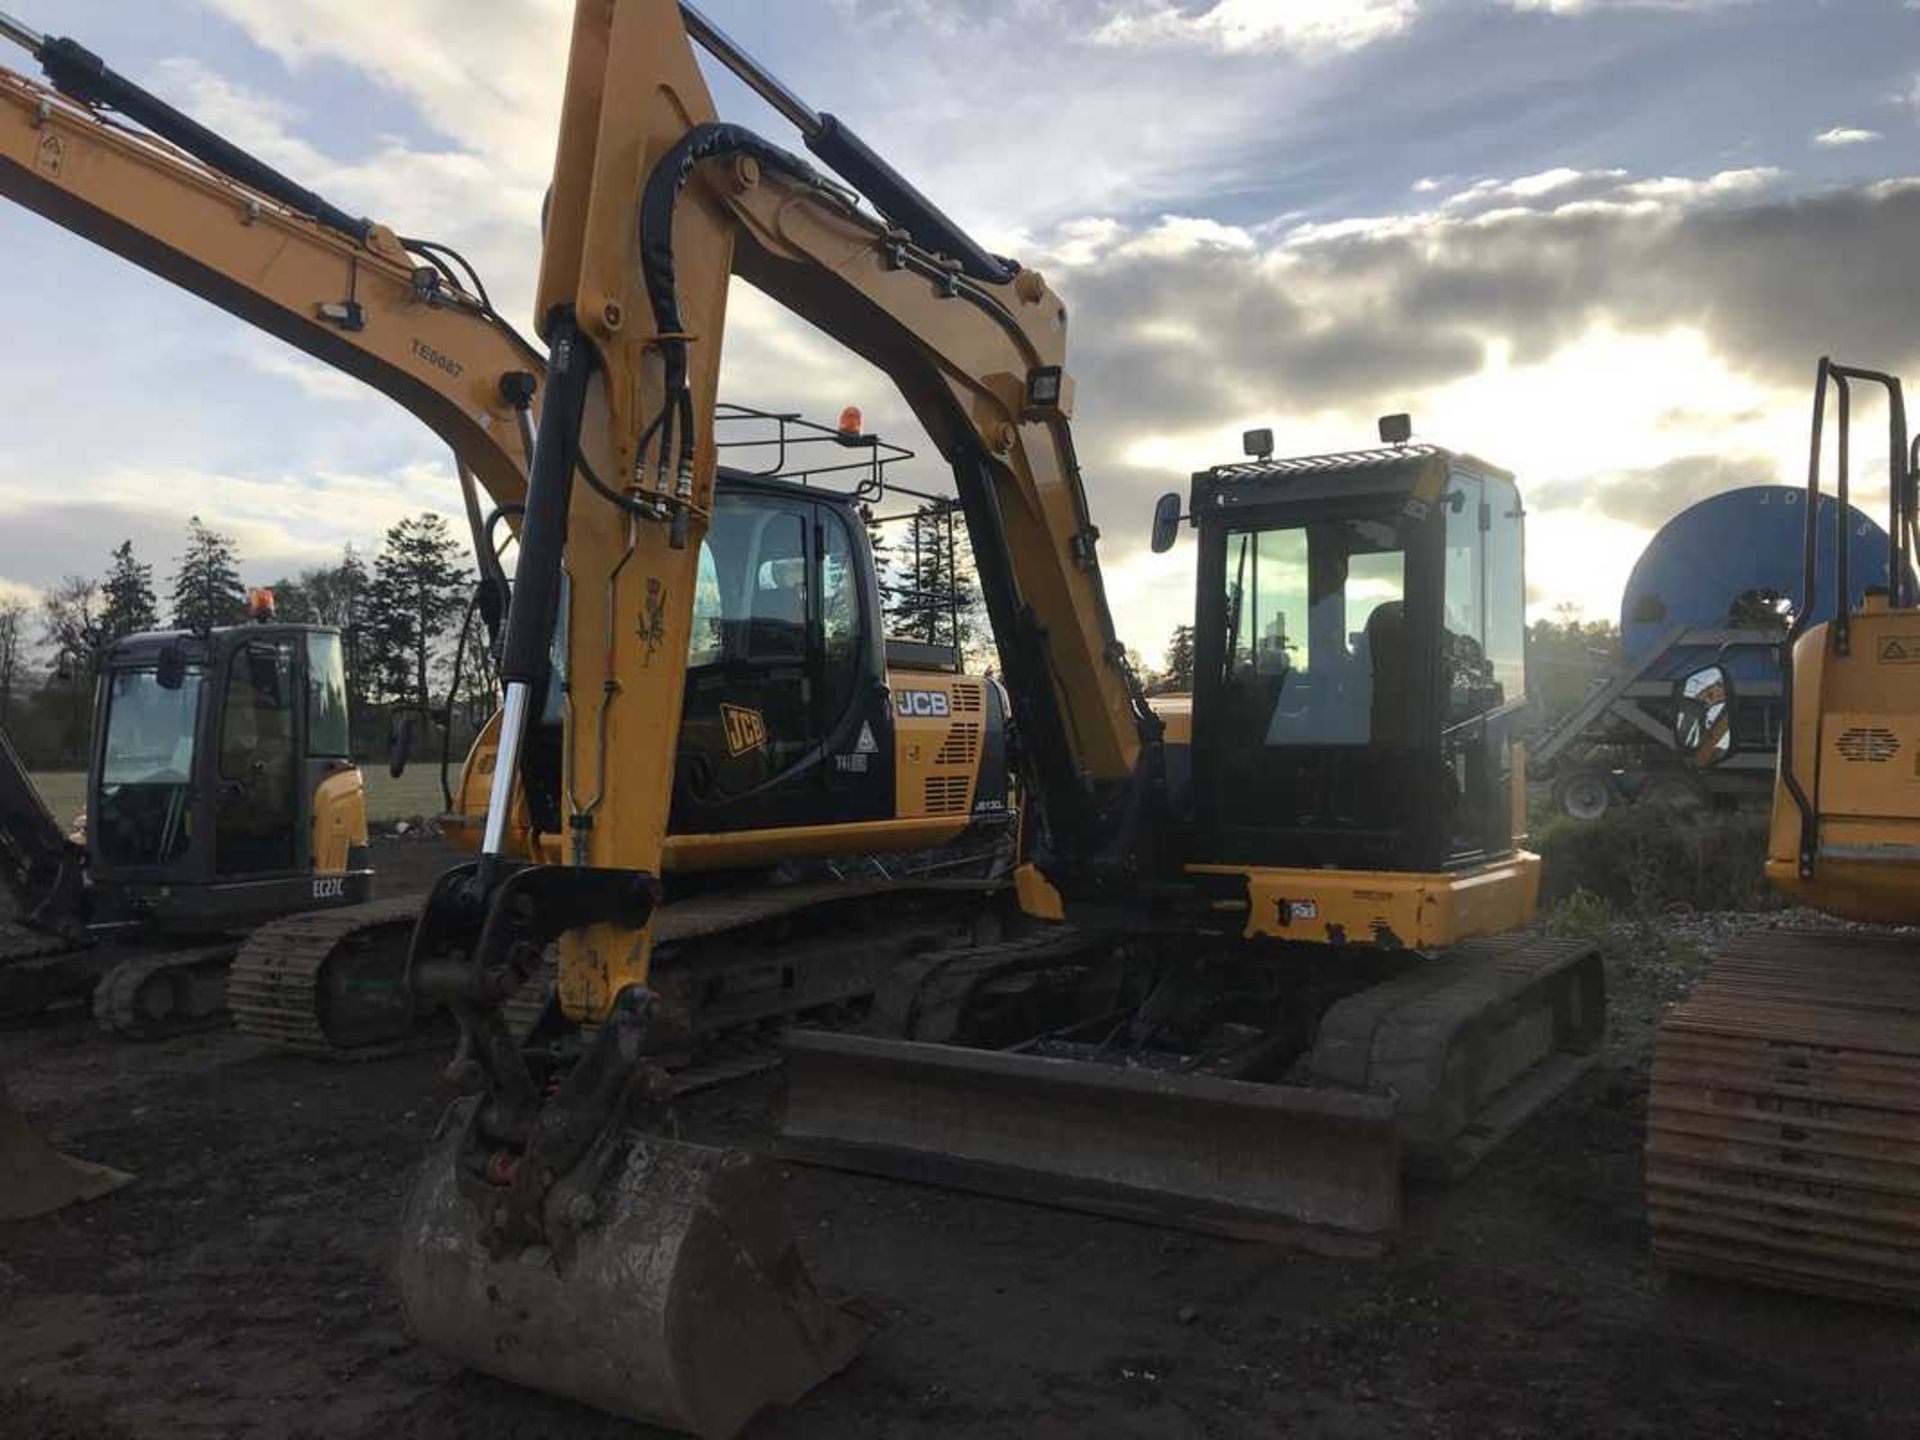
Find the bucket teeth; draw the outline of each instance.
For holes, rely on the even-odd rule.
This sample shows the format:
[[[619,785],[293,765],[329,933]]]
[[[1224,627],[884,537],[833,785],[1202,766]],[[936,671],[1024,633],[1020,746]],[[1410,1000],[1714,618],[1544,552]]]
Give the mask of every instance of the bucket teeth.
[[[734,1435],[762,1410],[791,1403],[850,1362],[865,1342],[865,1326],[815,1291],[784,1216],[781,1171],[764,1158],[627,1132],[564,1266],[542,1247],[495,1259],[482,1241],[485,1218],[457,1178],[461,1144],[473,1101],[461,1101],[429,1154],[408,1206],[393,1273],[408,1325],[424,1346],[474,1369],[634,1419],[705,1436]]]

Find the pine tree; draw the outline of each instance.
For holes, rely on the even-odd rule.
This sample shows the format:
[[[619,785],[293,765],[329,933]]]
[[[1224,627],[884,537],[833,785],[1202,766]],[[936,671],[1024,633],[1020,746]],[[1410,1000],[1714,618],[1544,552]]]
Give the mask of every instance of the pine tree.
[[[357,708],[370,702],[379,669],[372,659],[372,637],[368,623],[370,577],[367,566],[350,543],[337,564],[303,571],[299,582],[314,623],[332,626],[342,631],[350,697]]]
[[[95,669],[99,649],[107,637],[100,618],[99,584],[84,577],[68,576],[44,594],[42,602],[43,638],[52,652],[56,675],[81,677],[90,682]]]
[[[90,729],[90,713],[96,670],[106,636],[99,619],[99,586],[94,580],[69,575],[45,593],[42,600],[43,638],[52,652],[53,666],[46,692],[53,728],[48,750],[59,764],[84,763]]]
[[[870,505],[862,504],[859,508],[860,517],[867,534],[869,549],[874,567],[882,615],[890,615],[897,586],[893,568],[892,543],[885,528],[877,519]]]
[[[376,562],[368,599],[367,621],[379,688],[387,698],[429,704],[430,694],[428,681],[435,650],[461,612],[471,581],[462,562],[462,548],[441,516],[425,512],[390,527]]]
[[[14,692],[19,683],[23,649],[26,641],[25,622],[29,609],[27,602],[17,597],[9,597],[0,601],[0,726],[6,725],[10,717]]]
[[[124,540],[112,551],[112,565],[101,587],[101,627],[107,640],[158,628],[159,620],[151,566],[135,559],[130,540]]]
[[[1175,627],[1166,650],[1164,682],[1167,689],[1177,692],[1191,692],[1194,680],[1194,630],[1191,624],[1180,624]]]
[[[900,542],[896,587],[884,598],[892,631],[904,637],[966,649],[985,633],[984,616],[972,558],[950,504],[938,503],[921,508],[909,519],[907,535]]]
[[[217,626],[237,623],[244,618],[246,595],[239,578],[235,541],[230,536],[207,528],[196,514],[190,518],[189,543],[180,560],[172,588],[173,623],[176,628],[204,631]]]

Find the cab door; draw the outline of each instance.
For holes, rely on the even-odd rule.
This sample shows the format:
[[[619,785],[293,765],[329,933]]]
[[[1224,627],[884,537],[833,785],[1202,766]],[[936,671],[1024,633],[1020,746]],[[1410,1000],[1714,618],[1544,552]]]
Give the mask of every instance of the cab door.
[[[870,615],[871,561],[863,568],[841,507],[760,487],[721,491],[699,561],[671,827],[676,835],[774,828],[864,817],[892,780],[881,759],[883,734],[875,733],[869,753],[858,733],[871,707],[884,727],[884,702],[872,664],[874,616]],[[841,762],[839,750],[859,758]]]
[[[280,635],[246,639],[235,646],[224,672],[218,735],[218,762],[215,786],[215,870],[218,877],[274,873],[296,869],[301,857],[300,672],[293,639]]]

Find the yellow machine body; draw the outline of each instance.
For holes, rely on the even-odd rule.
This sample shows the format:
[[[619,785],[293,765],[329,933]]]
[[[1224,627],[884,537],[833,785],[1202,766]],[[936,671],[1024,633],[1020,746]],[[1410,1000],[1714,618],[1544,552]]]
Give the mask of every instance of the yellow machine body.
[[[1793,647],[1793,755],[1785,758],[1774,796],[1766,872],[1769,882],[1794,901],[1853,920],[1903,924],[1920,915],[1920,610],[1889,610],[1883,597],[1872,596],[1850,619],[1849,654],[1836,654],[1832,624],[1811,626]],[[1797,783],[1815,815],[1814,862],[1810,876],[1801,865],[1803,811],[1792,790]]]
[[[357,766],[349,766],[328,775],[316,786],[312,801],[312,835],[310,853],[315,875],[329,875],[348,871],[350,854],[354,849],[364,850],[369,841],[365,777]]]
[[[871,853],[881,854],[936,849],[952,844],[977,824],[1010,824],[1018,804],[1002,783],[992,799],[983,797],[982,777],[990,767],[1005,777],[1004,744],[987,721],[989,681],[977,677],[910,671],[889,672],[889,690],[894,695],[892,745],[894,800],[892,814],[877,819],[847,822],[824,814],[819,823],[782,827],[669,834],[663,847],[663,868],[669,874],[768,866],[787,861]],[[454,808],[445,821],[447,837],[458,848],[473,854],[479,847],[497,755],[500,717],[495,713],[469,750],[454,789]],[[535,846],[522,800],[517,798],[508,828],[511,850],[531,860],[559,860],[561,838],[544,834]],[[751,727],[754,715],[735,721]]]

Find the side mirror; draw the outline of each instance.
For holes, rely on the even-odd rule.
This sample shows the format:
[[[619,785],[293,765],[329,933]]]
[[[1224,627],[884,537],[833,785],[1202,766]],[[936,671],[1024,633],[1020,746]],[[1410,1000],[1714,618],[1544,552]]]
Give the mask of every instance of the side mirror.
[[[1166,553],[1174,545],[1182,518],[1182,498],[1178,493],[1169,492],[1159,497],[1154,509],[1150,544],[1153,553]]]
[[[168,691],[177,691],[182,687],[186,673],[186,663],[184,651],[176,642],[164,645],[157,656],[156,681],[161,688]]]
[[[1722,665],[1715,664],[1696,670],[1675,683],[1674,732],[1676,748],[1684,761],[1703,770],[1723,762],[1732,752],[1732,709],[1735,696],[1730,678]]]
[[[397,779],[403,775],[409,759],[415,735],[415,715],[409,712],[397,715],[391,720],[388,746],[390,777]]]

